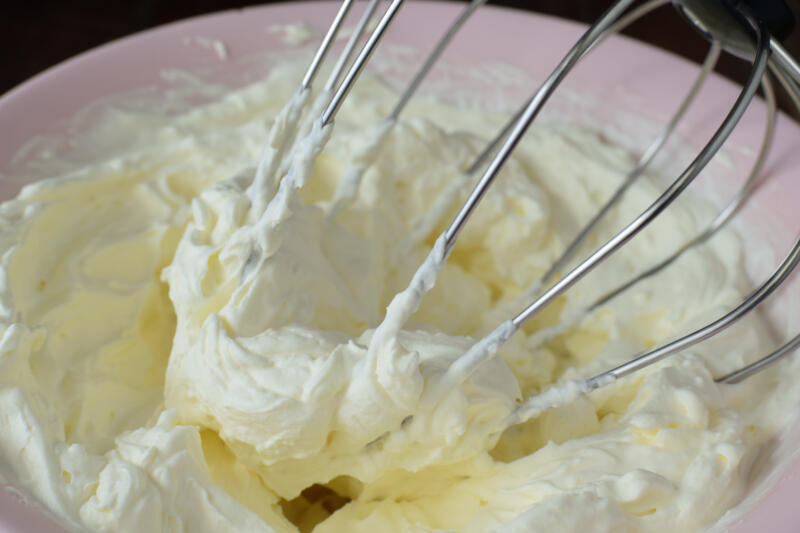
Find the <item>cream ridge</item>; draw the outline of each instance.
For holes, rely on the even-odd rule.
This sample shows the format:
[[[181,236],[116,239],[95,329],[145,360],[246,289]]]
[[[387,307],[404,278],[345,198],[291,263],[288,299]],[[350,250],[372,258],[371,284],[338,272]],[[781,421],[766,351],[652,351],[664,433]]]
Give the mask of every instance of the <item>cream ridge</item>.
[[[538,279],[624,178],[635,158],[594,131],[568,124],[533,125],[466,227],[449,258],[439,255],[423,281],[429,293],[403,292],[472,185],[461,172],[508,117],[502,114],[422,97],[393,125],[382,122],[397,95],[373,76],[359,80],[335,124],[323,127],[308,118],[323,96],[295,91],[303,65],[288,63],[274,69],[269,77],[170,119],[167,125],[149,129],[147,120],[132,113],[113,127],[147,131],[147,144],[31,185],[0,207],[0,478],[37,498],[71,531],[460,532],[504,531],[619,532],[702,531],[742,499],[762,447],[790,420],[799,397],[797,364],[788,362],[737,385],[717,385],[712,378],[758,358],[774,346],[766,322],[756,313],[718,337],[588,395],[569,389],[569,380],[594,374],[715,317],[735,305],[752,285],[743,272],[740,239],[730,229],[543,344],[539,339],[600,295],[666,255],[705,227],[716,209],[701,197],[685,194],[648,229],[518,332],[465,382],[443,388],[443,373],[480,338],[514,313],[520,295]],[[631,219],[662,190],[654,173],[637,183],[600,229],[598,240]],[[539,416],[508,426],[521,402],[549,389]]]

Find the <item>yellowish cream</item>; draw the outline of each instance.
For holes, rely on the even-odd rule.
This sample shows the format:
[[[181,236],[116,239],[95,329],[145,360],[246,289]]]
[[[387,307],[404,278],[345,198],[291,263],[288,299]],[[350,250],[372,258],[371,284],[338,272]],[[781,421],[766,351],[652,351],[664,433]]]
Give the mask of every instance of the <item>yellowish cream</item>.
[[[686,195],[649,229],[519,332],[469,379],[431,401],[427,394],[475,340],[512,315],[517,296],[534,283],[623,178],[633,159],[597,135],[574,126],[533,127],[463,232],[435,285],[409,320],[392,322],[371,342],[391,298],[405,287],[470,186],[460,173],[504,120],[504,115],[421,100],[389,131],[378,126],[396,96],[373,78],[358,82],[334,128],[311,128],[271,172],[255,169],[271,126],[274,142],[292,132],[272,120],[292,95],[300,69],[284,65],[265,80],[175,118],[139,149],[27,187],[0,209],[0,478],[33,494],[72,530],[121,531],[459,531],[664,532],[701,530],[742,499],[758,449],[791,417],[796,370],[768,371],[736,387],[716,385],[712,377],[761,356],[772,346],[766,326],[755,314],[729,332],[626,379],[507,429],[507,421],[518,403],[557,381],[588,376],[716,316],[739,301],[749,284],[742,271],[740,241],[727,230],[542,346],[537,340],[548,330],[702,230],[715,211],[702,200]],[[661,190],[651,175],[633,188],[602,228],[607,234],[643,208]],[[358,188],[336,192],[342,180],[378,134],[386,137]],[[448,189],[453,197],[438,219],[425,218]],[[142,128],[135,116],[119,127]]]

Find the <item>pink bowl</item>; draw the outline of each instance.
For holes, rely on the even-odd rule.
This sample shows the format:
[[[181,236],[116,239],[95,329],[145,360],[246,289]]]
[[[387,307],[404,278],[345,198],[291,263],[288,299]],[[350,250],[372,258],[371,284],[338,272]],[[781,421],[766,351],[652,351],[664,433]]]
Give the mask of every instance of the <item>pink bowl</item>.
[[[141,87],[161,84],[160,72],[167,68],[191,70],[220,65],[222,58],[211,48],[198,46],[198,37],[223,42],[229,62],[262,51],[289,47],[269,26],[303,21],[313,28],[325,29],[338,5],[333,2],[300,2],[230,11],[171,24],[107,44],[48,70],[0,97],[0,175],[13,167],[12,158],[30,137],[58,131],[59,124],[101,97]],[[565,89],[593,95],[598,112],[624,110],[659,122],[669,115],[697,72],[697,66],[659,50],[625,38],[611,38],[602,48],[602,57],[582,63],[565,81]],[[445,55],[444,61],[458,65],[506,62],[542,80],[581,34],[584,26],[552,18],[487,6],[477,11]],[[800,224],[800,211],[796,207],[800,192],[791,170],[800,167],[800,129],[788,119],[781,117],[767,168],[770,180],[759,189],[759,206],[747,207],[748,216],[763,221],[768,243],[784,251]],[[730,519],[713,530],[734,533],[791,533],[800,530],[800,508],[795,504],[800,488],[800,459],[788,457],[768,481],[740,519]],[[425,49],[432,44],[461,8],[457,3],[413,2],[405,7],[385,38],[387,42]],[[707,138],[709,121],[717,123],[737,94],[738,88],[722,78],[712,77],[681,131],[686,141],[699,147]],[[38,509],[21,503],[8,489],[0,491],[0,532],[61,531]],[[734,164],[741,167],[760,142],[764,109],[762,102],[753,103],[726,147]],[[22,183],[0,179],[0,200],[14,195]],[[532,91],[534,87],[525,87],[520,94]]]

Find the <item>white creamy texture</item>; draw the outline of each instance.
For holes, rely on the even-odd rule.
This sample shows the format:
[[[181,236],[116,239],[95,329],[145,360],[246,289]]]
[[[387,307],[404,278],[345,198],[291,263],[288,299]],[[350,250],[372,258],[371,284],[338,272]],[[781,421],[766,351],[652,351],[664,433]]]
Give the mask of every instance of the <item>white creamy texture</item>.
[[[700,229],[715,214],[704,202],[686,195],[639,237],[516,334],[465,382],[427,401],[452,363],[516,309],[508,305],[543,273],[568,241],[619,183],[634,158],[576,127],[533,127],[469,223],[419,310],[412,294],[397,299],[397,316],[381,324],[387,305],[408,283],[466,192],[457,169],[468,164],[505,116],[417,101],[391,130],[352,199],[333,217],[329,211],[342,175],[354,175],[395,95],[369,77],[358,82],[333,130],[315,127],[291,150],[280,148],[308,95],[297,93],[266,141],[274,119],[294,93],[301,69],[285,65],[266,80],[176,118],[143,148],[31,186],[0,208],[0,422],[1,477],[37,496],[72,530],[125,531],[297,531],[423,531],[694,531],[708,525],[742,497],[758,449],[788,421],[797,402],[796,365],[772,369],[736,387],[715,385],[713,378],[761,355],[773,346],[767,328],[755,315],[722,336],[586,396],[574,391],[568,381],[605,370],[643,349],[712,319],[737,303],[750,284],[741,273],[739,240],[728,231],[541,346],[539,334],[669,252]],[[617,228],[653,199],[660,188],[647,180],[633,188],[603,229]],[[548,393],[527,405],[540,416],[505,430],[519,403],[546,389]],[[437,221],[427,215],[445,191],[452,198]],[[130,115],[126,127],[142,126]]]

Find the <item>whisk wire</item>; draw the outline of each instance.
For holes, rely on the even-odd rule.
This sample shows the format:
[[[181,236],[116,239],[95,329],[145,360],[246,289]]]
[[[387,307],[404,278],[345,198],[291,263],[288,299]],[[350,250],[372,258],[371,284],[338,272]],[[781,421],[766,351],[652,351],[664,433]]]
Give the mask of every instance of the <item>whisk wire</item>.
[[[415,93],[419,86],[452,40],[460,30],[463,25],[475,11],[481,6],[485,4],[487,0],[472,0],[465,9],[463,9],[434,48],[429,54],[421,67],[403,92],[387,120],[396,120],[409,101]]]
[[[309,66],[301,82],[301,88],[306,88],[310,87],[327,53],[341,26],[354,2],[354,0],[344,0],[341,5],[332,23],[328,29]]]
[[[363,69],[397,13],[405,0],[392,0],[392,1],[366,43],[360,51],[353,64],[345,75],[344,79],[337,89],[330,103],[323,113],[320,120],[323,126],[329,124],[334,118],[345,98],[351,89],[356,79]]]
[[[768,355],[744,367],[719,378],[714,381],[719,383],[736,384],[759,372],[800,348],[800,334],[799,334],[775,351]]]
[[[380,0],[369,0],[367,7],[352,32],[342,52],[339,56],[335,65],[323,89],[323,93],[331,93],[339,82],[341,75],[355,50],[356,46],[380,3]]]

